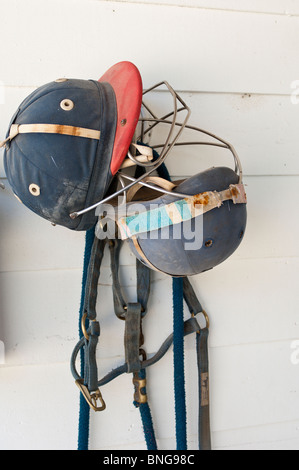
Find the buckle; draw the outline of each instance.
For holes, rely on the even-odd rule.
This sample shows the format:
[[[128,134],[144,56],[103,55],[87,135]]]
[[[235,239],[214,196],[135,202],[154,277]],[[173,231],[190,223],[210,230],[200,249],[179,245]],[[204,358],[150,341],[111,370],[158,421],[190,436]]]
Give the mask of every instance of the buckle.
[[[134,395],[134,401],[139,404],[142,404],[147,403],[147,396],[145,392],[146,383],[146,379],[145,378],[141,379],[138,377],[138,372],[137,372],[133,374],[133,382],[135,390]]]
[[[92,393],[90,393],[86,385],[84,385],[83,379],[79,379],[75,381],[75,382],[78,387],[92,410],[97,411],[101,411],[105,410],[106,406],[99,389]],[[97,405],[98,400],[101,402],[100,406]]]

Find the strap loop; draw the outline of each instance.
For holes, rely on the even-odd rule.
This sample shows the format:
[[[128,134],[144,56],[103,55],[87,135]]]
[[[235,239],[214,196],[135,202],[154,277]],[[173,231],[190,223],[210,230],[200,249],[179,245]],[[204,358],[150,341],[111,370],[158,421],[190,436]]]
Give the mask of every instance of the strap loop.
[[[96,350],[100,333],[100,326],[98,321],[92,321],[89,330],[89,339],[84,341],[85,356],[84,379],[84,384],[86,384],[90,392],[95,391],[98,386],[98,374],[96,358]]]
[[[125,359],[127,366],[127,373],[140,371],[140,366],[139,349],[141,341],[140,342],[141,322],[141,307],[140,303],[128,303],[127,308],[125,319],[125,333],[124,337],[125,355]]]
[[[123,295],[121,286],[119,280],[119,262],[120,252],[122,245],[122,241],[118,239],[113,240],[109,240],[110,262],[112,277],[112,284],[115,315],[120,319],[125,320],[127,308],[128,308],[127,303]],[[136,260],[137,290],[137,300],[141,305],[141,318],[145,316],[147,309],[147,305],[150,292],[150,269],[137,259]]]

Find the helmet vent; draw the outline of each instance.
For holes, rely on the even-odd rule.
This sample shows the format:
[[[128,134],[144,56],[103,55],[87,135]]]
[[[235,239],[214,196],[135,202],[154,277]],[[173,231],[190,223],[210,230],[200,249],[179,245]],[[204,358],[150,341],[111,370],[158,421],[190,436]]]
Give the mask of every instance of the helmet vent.
[[[29,187],[29,192],[34,196],[39,196],[40,194],[40,187],[36,184],[30,184]]]
[[[64,111],[69,111],[73,109],[74,108],[74,104],[72,100],[68,99],[65,99],[61,101],[60,105],[61,109],[66,110]]]

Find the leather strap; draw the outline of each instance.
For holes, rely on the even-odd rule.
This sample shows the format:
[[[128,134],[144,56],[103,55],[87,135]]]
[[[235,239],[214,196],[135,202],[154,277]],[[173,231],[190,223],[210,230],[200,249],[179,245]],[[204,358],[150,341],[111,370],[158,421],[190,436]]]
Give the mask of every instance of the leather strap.
[[[125,359],[127,366],[127,372],[136,372],[140,370],[140,363],[139,350],[140,346],[141,314],[141,304],[137,302],[138,303],[128,303],[125,318],[125,332],[124,339],[125,355]]]
[[[100,274],[100,270],[105,248],[106,239],[101,240],[96,237],[95,236],[92,248],[88,271],[85,290],[85,295],[84,312],[88,320],[95,320],[97,315],[96,310],[97,293],[98,291],[97,287]]]
[[[199,409],[198,430],[199,450],[211,450],[210,422],[209,401],[209,375],[208,352],[208,337],[209,331],[207,326],[199,331],[196,335],[197,358],[198,366]]]
[[[144,184],[145,183],[151,183],[156,185],[159,187],[164,189],[168,191],[172,191],[176,186],[177,185],[160,177],[156,176],[149,176],[143,179]],[[127,192],[127,202],[130,202],[136,194],[143,186],[141,183],[137,183],[137,184],[130,188]]]
[[[89,392],[95,392],[98,388],[98,374],[96,358],[96,350],[98,342],[98,338],[100,335],[100,326],[98,321],[92,321],[90,329],[89,338],[87,341],[85,338],[85,366],[84,383],[88,388]]]
[[[183,280],[183,289],[184,299],[188,307],[191,314],[191,315],[195,315],[201,312],[203,312],[203,309],[198,299],[190,282],[188,278],[189,277],[184,277]]]
[[[11,124],[9,135],[7,139],[0,143],[0,147],[3,147],[6,143],[14,138],[19,134],[36,133],[42,133],[59,134],[80,137],[88,138],[98,140],[100,139],[100,131],[98,130],[72,126],[68,125],[52,124]]]
[[[198,407],[198,442],[199,450],[211,450],[210,422],[209,399],[209,373],[208,348],[209,320],[199,301],[189,280],[186,276],[183,280],[183,289],[184,299],[192,316],[202,313],[205,317],[206,323],[206,328],[200,328],[199,324],[196,333],[196,349],[197,355],[198,377],[199,409]]]
[[[81,384],[80,387],[87,390],[88,402],[93,404],[89,397],[91,392],[96,391],[97,400],[101,400],[102,406],[94,409],[99,410],[104,409],[105,405],[97,387],[101,387],[120,375],[124,373],[140,371],[154,364],[164,356],[173,342],[173,334],[169,335],[160,348],[151,358],[140,360],[140,346],[143,341],[141,329],[142,308],[145,314],[149,293],[149,269],[137,260],[137,303],[125,303],[118,279],[119,258],[121,241],[117,240],[110,247],[112,261],[111,265],[113,276],[114,304],[117,316],[126,320],[125,333],[125,362],[122,366],[118,367],[99,380],[97,376],[96,348],[100,332],[99,323],[94,321],[97,285],[105,243],[101,240],[95,239],[91,255],[89,267],[89,274],[86,287],[86,297],[90,299],[85,305],[85,312],[91,321],[85,337],[81,338],[75,347],[71,359],[71,370],[77,384]],[[184,277],[183,284],[183,293],[192,317],[184,322],[184,336],[196,332],[199,391],[199,419],[198,423],[199,441],[199,449],[206,450],[211,449],[209,404],[208,335],[208,320],[206,327],[202,329],[194,316],[198,313],[204,312],[200,303],[188,279]],[[76,369],[76,357],[83,346],[85,350],[85,363],[84,380],[78,373]]]
[[[167,352],[171,346],[173,342],[173,333],[171,333],[166,339],[163,343],[159,349],[156,354],[140,363],[141,370],[151,366],[158,362]],[[99,380],[98,385],[100,387],[108,383],[117,377],[127,372],[127,365],[126,363],[114,369],[101,379]],[[71,358],[71,369],[74,379],[77,380],[81,378],[76,368],[76,359],[78,354],[80,350],[84,344],[84,338],[81,338],[76,345],[73,351]],[[184,322],[184,336],[186,336],[196,332],[200,328],[196,318],[191,317]],[[89,330],[86,331],[89,333]]]

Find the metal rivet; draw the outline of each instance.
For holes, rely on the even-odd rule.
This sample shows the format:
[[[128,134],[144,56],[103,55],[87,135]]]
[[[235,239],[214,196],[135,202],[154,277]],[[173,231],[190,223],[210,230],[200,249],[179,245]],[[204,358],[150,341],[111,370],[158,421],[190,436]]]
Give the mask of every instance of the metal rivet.
[[[122,119],[120,124],[122,125],[120,126],[125,126],[127,122],[127,120],[126,119]]]
[[[213,243],[213,240],[210,239],[206,241],[205,244],[206,247],[211,247]]]
[[[60,78],[55,80],[56,83],[59,83],[64,82],[69,80],[66,78]]]
[[[74,107],[74,102],[69,99],[65,99],[61,101],[60,106],[63,110],[68,111],[72,110]]]
[[[34,184],[30,184],[29,187],[29,192],[34,196],[39,196],[40,194],[40,187],[38,185]]]

